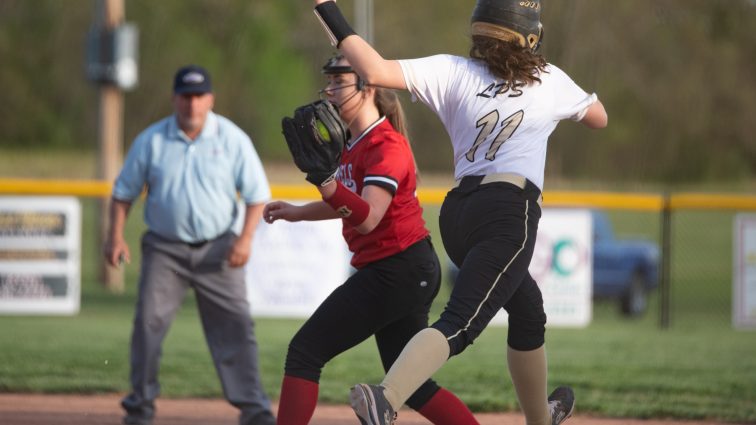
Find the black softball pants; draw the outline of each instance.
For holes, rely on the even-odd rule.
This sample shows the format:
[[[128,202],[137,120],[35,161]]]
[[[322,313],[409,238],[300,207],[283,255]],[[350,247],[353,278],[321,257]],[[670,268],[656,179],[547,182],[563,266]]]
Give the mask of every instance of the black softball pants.
[[[418,332],[428,326],[428,315],[432,302],[439,290],[441,276],[439,260],[428,237],[412,245],[404,251],[372,263],[358,270],[344,283],[331,293],[304,324],[290,342],[285,364],[285,374],[319,383],[322,368],[328,361],[374,335],[384,370],[388,370],[409,340]],[[438,391],[439,386],[429,378],[407,401],[407,405],[418,410]]]
[[[459,354],[479,336],[499,309],[504,308],[509,314],[508,345],[517,350],[527,351],[543,346],[546,320],[541,292],[527,270],[533,254],[541,211],[539,203],[541,192],[536,186],[527,180],[524,189],[507,182],[480,183],[483,176],[467,176],[447,194],[440,212],[440,229],[445,248],[450,258],[460,269],[449,301],[439,320],[432,325],[446,336],[450,346],[450,356]]]

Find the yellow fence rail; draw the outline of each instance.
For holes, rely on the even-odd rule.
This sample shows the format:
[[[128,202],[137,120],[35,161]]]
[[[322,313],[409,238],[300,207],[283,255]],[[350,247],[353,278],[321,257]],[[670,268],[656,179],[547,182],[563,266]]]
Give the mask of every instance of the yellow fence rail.
[[[673,193],[666,195],[650,193],[627,193],[572,191],[545,191],[544,196],[544,205],[551,207],[588,207],[610,209],[624,209],[654,211],[686,209],[756,210],[756,195],[739,195],[692,193]],[[0,178],[0,194],[37,195],[61,195],[85,197],[109,197],[112,189],[112,183],[98,180],[61,180]],[[320,198],[316,189],[309,185],[272,185],[272,197],[280,199],[293,199],[314,200]],[[448,188],[419,188],[418,197],[423,204],[441,204],[447,192]]]
[[[110,195],[112,187],[112,183],[96,180],[55,180],[33,179],[0,179],[0,194],[41,195],[59,195],[89,197],[106,197]]]

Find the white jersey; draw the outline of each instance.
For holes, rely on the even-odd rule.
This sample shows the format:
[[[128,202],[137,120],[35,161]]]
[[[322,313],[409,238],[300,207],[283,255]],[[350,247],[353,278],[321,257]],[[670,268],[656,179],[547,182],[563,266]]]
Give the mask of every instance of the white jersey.
[[[598,99],[595,94],[589,95],[558,67],[548,64],[545,72],[540,74],[541,83],[507,90],[502,81],[491,74],[483,62],[451,55],[439,55],[430,57],[400,61],[407,87],[413,96],[413,100],[419,99],[430,107],[440,118],[451,138],[454,153],[455,180],[470,175],[485,175],[495,173],[514,173],[525,177],[542,189],[548,138],[560,120],[568,119],[579,121],[584,115],[588,107]]]

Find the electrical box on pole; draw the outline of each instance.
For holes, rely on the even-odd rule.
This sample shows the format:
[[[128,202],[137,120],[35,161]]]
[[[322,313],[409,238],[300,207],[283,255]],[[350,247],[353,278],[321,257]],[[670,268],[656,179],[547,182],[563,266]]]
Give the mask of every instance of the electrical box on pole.
[[[112,29],[101,27],[96,27],[90,30],[87,37],[87,48],[86,75],[89,80],[101,84],[112,84],[125,91],[132,90],[138,85],[138,28],[132,24],[124,23]]]

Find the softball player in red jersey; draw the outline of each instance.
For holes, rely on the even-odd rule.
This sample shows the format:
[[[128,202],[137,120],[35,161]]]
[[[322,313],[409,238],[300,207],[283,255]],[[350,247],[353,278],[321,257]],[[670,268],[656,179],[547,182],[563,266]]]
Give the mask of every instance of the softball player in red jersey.
[[[454,152],[456,185],[445,198],[440,215],[440,229],[446,251],[461,269],[449,301],[439,320],[411,339],[380,385],[357,384],[351,391],[352,406],[363,425],[392,424],[396,411],[417,387],[440,368],[452,356],[460,353],[478,336],[501,307],[509,313],[507,360],[511,378],[528,425],[559,424],[572,414],[575,396],[569,387],[559,387],[547,397],[547,372],[544,342],[546,317],[540,290],[528,271],[541,212],[540,204],[548,138],[561,120],[574,120],[594,129],[607,126],[607,114],[595,94],[587,94],[564,73],[537,53],[544,32],[540,21],[541,1],[478,0],[471,19],[472,45],[469,58],[447,55],[399,61],[385,59],[351,29],[333,0],[315,0],[315,11],[330,38],[369,85],[406,90],[437,113],[450,136]]]
[[[429,309],[440,285],[440,267],[422,216],[422,210],[416,197],[416,170],[411,149],[404,134],[403,112],[394,92],[364,85],[343,57],[335,57],[322,68],[329,80],[324,92],[328,100],[339,106],[341,116],[353,136],[345,146],[336,181],[319,188],[326,200],[298,206],[278,201],[268,203],[263,214],[268,224],[280,219],[291,221],[333,219],[341,217],[328,202],[337,190],[348,190],[369,208],[366,219],[358,224],[344,219],[343,235],[353,253],[352,264],[357,270],[348,280],[327,297],[292,339],[287,354],[277,419],[279,425],[308,424],[316,407],[321,370],[328,361],[374,334],[384,369],[388,369],[411,337],[427,326]],[[478,424],[471,412],[455,395],[427,379],[409,397],[407,404],[435,424],[452,425]]]

